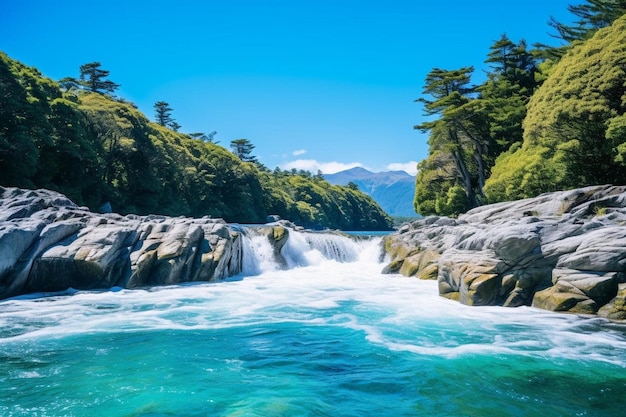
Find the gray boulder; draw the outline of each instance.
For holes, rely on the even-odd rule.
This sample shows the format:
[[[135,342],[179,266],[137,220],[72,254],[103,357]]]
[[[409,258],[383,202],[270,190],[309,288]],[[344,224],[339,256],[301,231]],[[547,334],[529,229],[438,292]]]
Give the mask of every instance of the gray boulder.
[[[61,291],[68,289],[105,289],[118,286],[131,288],[152,285],[165,285],[194,281],[208,281],[225,278],[241,272],[242,256],[240,232],[232,229],[221,219],[172,218],[164,216],[122,216],[110,213],[98,214],[78,206],[61,194],[46,190],[27,190],[0,187],[0,299],[33,292]]]
[[[623,284],[626,283],[626,188],[606,185],[546,194],[530,199],[489,205],[474,209],[456,219],[432,216],[403,225],[398,231],[386,238],[385,247],[391,261],[382,271],[423,278],[437,277],[440,295],[470,305],[495,305],[512,306],[531,305],[548,310],[601,315],[614,319],[626,316]]]

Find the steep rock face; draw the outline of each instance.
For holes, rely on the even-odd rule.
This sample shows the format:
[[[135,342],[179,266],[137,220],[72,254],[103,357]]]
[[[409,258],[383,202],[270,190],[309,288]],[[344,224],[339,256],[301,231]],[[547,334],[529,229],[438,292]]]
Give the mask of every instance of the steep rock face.
[[[438,280],[440,295],[471,305],[499,305],[510,306],[531,305],[549,310],[591,314],[617,319],[625,318],[624,285],[626,281],[626,187],[594,186],[581,189],[546,194],[530,199],[496,204],[477,208],[456,219],[430,217],[406,224],[396,233],[387,238],[385,246],[392,262],[383,271]]]
[[[26,190],[0,187],[0,287],[0,299],[31,292],[58,291],[70,288],[81,289],[108,288],[118,286],[130,288],[151,285],[167,285],[182,282],[215,280],[240,273],[242,261],[241,233],[233,230],[221,219],[172,218],[163,216],[122,216],[114,214],[96,214],[78,206],[62,195],[48,190]]]

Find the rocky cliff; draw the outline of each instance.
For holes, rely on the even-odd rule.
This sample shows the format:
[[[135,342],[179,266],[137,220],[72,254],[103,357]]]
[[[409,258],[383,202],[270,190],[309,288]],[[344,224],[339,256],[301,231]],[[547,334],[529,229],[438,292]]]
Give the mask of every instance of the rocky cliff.
[[[240,233],[233,230],[222,220],[206,218],[199,219],[107,214],[97,214],[78,206],[61,194],[45,190],[27,190],[0,187],[0,299],[31,292],[58,291],[70,288],[85,289],[163,285],[195,281],[209,281],[223,278],[240,272],[242,252]]]
[[[479,207],[455,219],[440,217],[429,217],[406,224],[397,232],[387,238],[385,244],[391,260],[385,272],[438,280],[440,295],[468,305],[494,305],[513,306],[530,305],[548,310],[597,315],[617,320],[626,320],[626,187],[596,186],[575,190],[545,194],[534,198]]]

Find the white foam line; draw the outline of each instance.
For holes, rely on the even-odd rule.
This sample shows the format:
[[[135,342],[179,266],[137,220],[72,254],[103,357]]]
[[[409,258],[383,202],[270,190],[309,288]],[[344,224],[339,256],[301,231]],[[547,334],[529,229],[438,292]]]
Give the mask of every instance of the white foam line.
[[[198,284],[112,292],[74,292],[69,296],[57,295],[46,298],[17,298],[0,302],[0,331],[7,336],[0,336],[0,344],[21,340],[95,333],[148,331],[152,329],[191,330],[215,329],[283,322],[292,322],[318,326],[340,326],[363,333],[366,340],[395,349],[430,355],[458,355],[475,352],[574,358],[581,357],[626,366],[626,332],[617,327],[606,328],[606,321],[582,319],[573,315],[558,314],[528,307],[514,309],[499,307],[469,307],[437,296],[437,282],[380,274],[381,265],[324,261],[320,264],[289,271],[266,271],[259,275],[230,282]]]

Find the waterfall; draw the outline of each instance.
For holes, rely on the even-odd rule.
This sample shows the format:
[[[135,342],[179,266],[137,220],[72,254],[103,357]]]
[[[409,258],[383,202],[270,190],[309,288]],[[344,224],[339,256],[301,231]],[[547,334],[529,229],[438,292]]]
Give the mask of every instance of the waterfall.
[[[251,233],[248,230],[248,234],[244,232],[242,244],[243,244],[242,274],[247,275],[257,275],[265,271],[278,270],[279,264],[274,255],[274,249],[266,235],[261,234]]]
[[[243,247],[242,274],[247,275],[255,275],[272,270],[287,269],[320,264],[327,261],[333,261],[345,263],[359,262],[380,263],[382,258],[381,237],[363,238],[354,238],[330,232],[317,232],[288,230],[288,238],[280,250],[268,238],[267,230],[262,227],[244,227],[240,229],[243,239],[242,243]]]
[[[345,236],[330,233],[290,231],[289,238],[281,252],[285,258],[289,267],[304,266],[318,264],[325,260],[334,260],[340,262],[354,262],[358,260],[359,248],[356,242]]]

